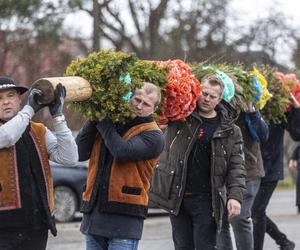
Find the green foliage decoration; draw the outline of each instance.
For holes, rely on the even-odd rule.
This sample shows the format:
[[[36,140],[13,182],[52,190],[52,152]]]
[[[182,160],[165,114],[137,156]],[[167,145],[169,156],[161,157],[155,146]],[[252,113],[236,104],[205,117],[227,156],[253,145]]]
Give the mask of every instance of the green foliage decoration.
[[[68,76],[79,76],[84,78],[89,81],[93,90],[93,94],[88,100],[80,102],[75,102],[71,104],[73,106],[89,120],[94,120],[104,116],[110,117],[114,121],[118,121],[123,122],[132,115],[133,111],[129,102],[124,97],[129,93],[133,93],[135,89],[140,88],[143,81],[147,81],[161,87],[165,84],[167,80],[165,70],[159,68],[155,65],[146,61],[141,61],[132,53],[117,52],[111,49],[109,50],[101,50],[90,54],[85,58],[77,58],[73,60],[67,68],[65,75]],[[120,77],[124,77],[129,74],[132,83],[128,84],[121,80]]]
[[[130,74],[138,79],[141,79],[146,82],[150,82],[161,88],[167,85],[167,74],[169,69],[167,67],[165,68],[161,68],[156,65],[155,62],[151,61],[143,60],[137,60],[130,69]]]
[[[240,109],[243,111],[247,112],[248,109],[247,102],[253,102],[253,94],[256,92],[252,85],[253,79],[250,73],[246,70],[242,64],[238,64],[234,65],[224,63],[222,64],[214,64],[206,65],[203,63],[192,63],[191,65],[193,74],[195,75],[197,79],[201,82],[204,76],[208,74],[214,74],[217,70],[221,71],[225,73],[233,80],[235,87],[235,95],[231,101],[232,106],[236,109]]]
[[[259,69],[259,70],[265,77],[268,83],[268,89],[271,94],[272,94],[272,98],[267,102],[265,106],[261,111],[261,113],[264,119],[268,124],[270,123],[279,124],[285,121],[286,121],[286,116],[285,114],[287,101],[286,103],[287,98],[287,94],[282,86],[282,84],[280,80],[276,77],[277,68],[269,66],[270,65],[261,65],[256,67]]]

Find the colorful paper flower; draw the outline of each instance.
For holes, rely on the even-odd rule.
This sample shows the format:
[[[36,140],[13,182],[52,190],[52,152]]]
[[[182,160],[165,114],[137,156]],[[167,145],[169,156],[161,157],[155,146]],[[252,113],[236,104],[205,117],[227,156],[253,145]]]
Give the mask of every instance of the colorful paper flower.
[[[272,96],[268,90],[267,85],[267,81],[263,75],[259,72],[259,70],[254,67],[254,68],[251,72],[250,70],[250,74],[255,76],[260,84],[261,84],[262,88],[262,93],[260,99],[257,101],[256,106],[257,109],[262,109],[265,105],[266,103]]]
[[[292,74],[284,74],[281,72],[276,72],[276,76],[280,81],[282,85],[282,87],[285,93],[286,101],[286,111],[290,110],[291,106],[290,99],[290,93],[292,93],[294,95],[298,102],[300,102],[300,92],[299,94],[300,88],[300,82],[297,78],[295,74],[291,73]]]
[[[166,61],[162,61],[154,62],[161,67],[169,67],[169,72],[167,73],[168,81],[167,85],[162,89],[164,96],[162,100],[163,110],[160,115],[159,124],[165,124],[169,121],[179,120],[183,120],[193,112],[196,107],[196,103],[198,99],[201,92],[201,87],[200,83],[194,75],[192,75],[192,69],[181,60],[170,60]]]
[[[235,92],[235,88],[234,84],[232,80],[228,75],[223,72],[219,70],[216,70],[216,75],[222,82],[224,86],[223,93],[222,92],[222,97],[226,102],[230,102],[231,100],[234,96]]]

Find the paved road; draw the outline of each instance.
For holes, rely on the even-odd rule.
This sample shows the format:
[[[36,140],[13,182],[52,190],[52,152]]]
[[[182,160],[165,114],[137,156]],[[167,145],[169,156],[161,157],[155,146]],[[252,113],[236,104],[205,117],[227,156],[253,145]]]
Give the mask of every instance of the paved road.
[[[276,191],[273,196],[268,211],[269,215],[277,224],[281,230],[287,234],[289,238],[296,242],[296,249],[300,250],[300,215],[296,215],[296,208],[294,204],[295,196],[295,191]],[[168,217],[164,216],[157,217],[151,217],[146,220],[142,240],[140,241],[139,250],[173,250],[173,246],[171,238],[171,229]],[[75,223],[58,224],[58,237],[54,238],[50,236],[47,250],[84,250],[84,239],[79,230],[80,222],[73,222]],[[272,239],[267,235],[265,239],[265,250],[273,250],[278,248]]]

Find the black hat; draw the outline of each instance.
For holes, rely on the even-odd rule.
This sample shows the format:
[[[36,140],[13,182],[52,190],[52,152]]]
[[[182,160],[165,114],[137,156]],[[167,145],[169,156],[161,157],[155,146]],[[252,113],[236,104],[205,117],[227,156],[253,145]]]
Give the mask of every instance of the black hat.
[[[0,77],[0,90],[7,89],[11,89],[11,88],[15,89],[21,94],[25,93],[28,89],[29,88],[18,86],[17,86],[15,82],[11,79],[7,77],[1,76]]]

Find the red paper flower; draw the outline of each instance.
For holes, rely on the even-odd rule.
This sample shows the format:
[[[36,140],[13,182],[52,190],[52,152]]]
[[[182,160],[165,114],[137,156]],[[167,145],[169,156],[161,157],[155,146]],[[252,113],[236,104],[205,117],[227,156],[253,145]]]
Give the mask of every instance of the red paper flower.
[[[193,112],[196,107],[196,103],[198,99],[201,92],[201,87],[200,83],[194,75],[192,75],[192,69],[181,60],[170,60],[166,61],[156,61],[155,63],[162,67],[166,67],[171,68],[167,75],[168,77],[168,82],[166,86],[163,90],[164,96],[162,101],[163,109],[162,113],[160,115],[159,124],[165,124],[169,121],[179,120],[183,120],[187,117]]]
[[[277,72],[276,75],[277,78],[281,81],[284,92],[285,90],[286,104],[286,111],[290,110],[291,108],[290,97],[290,93],[294,95],[298,102],[300,103],[300,82],[296,77],[296,75],[292,73],[290,74],[286,74],[286,75],[281,72]]]

